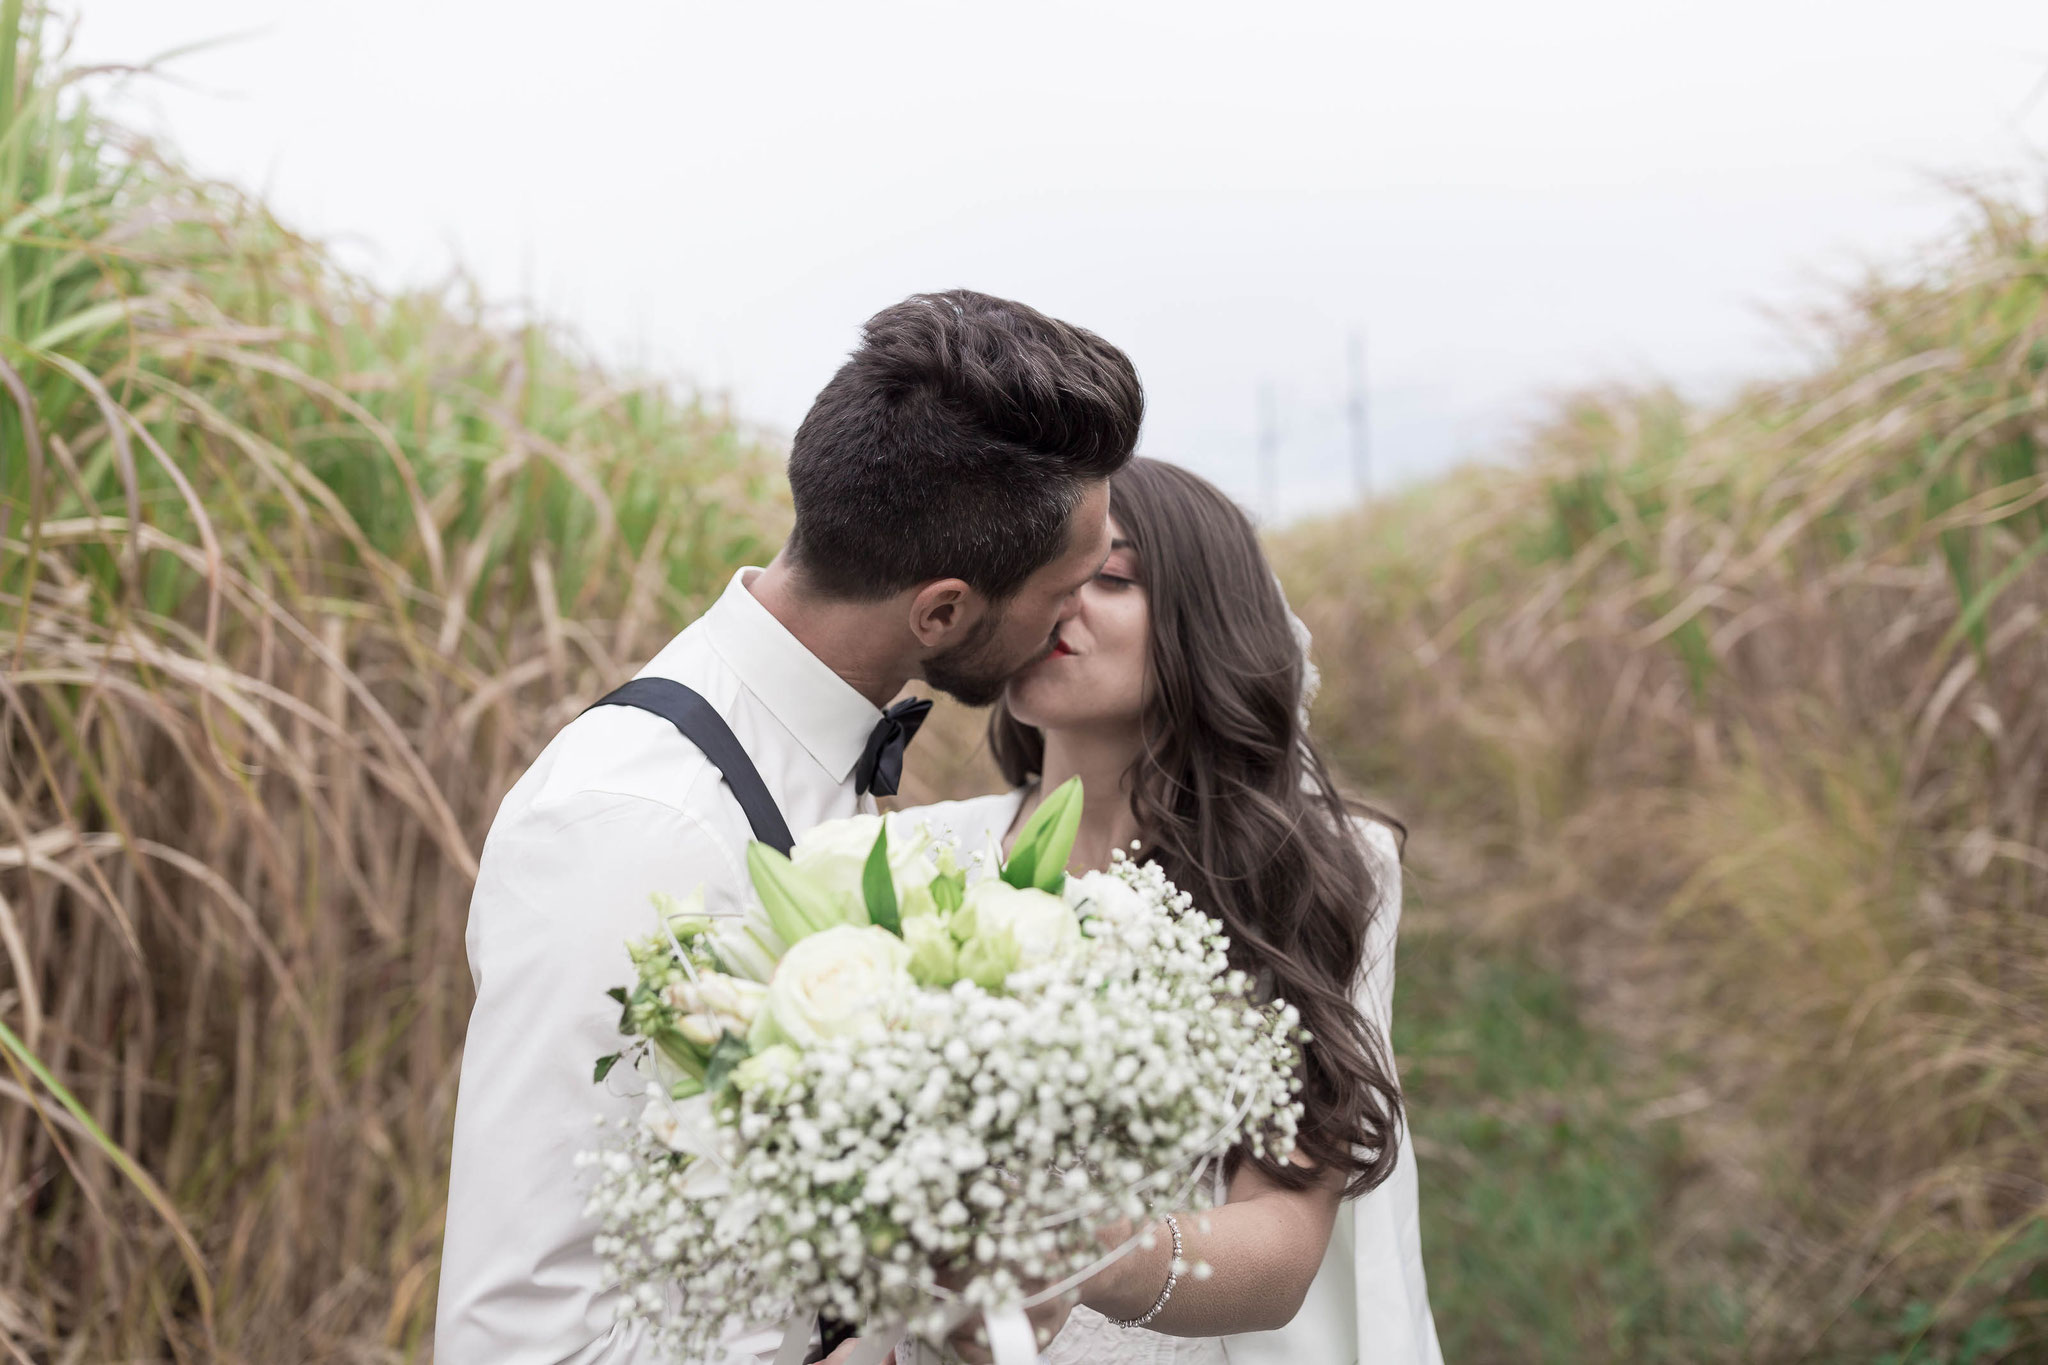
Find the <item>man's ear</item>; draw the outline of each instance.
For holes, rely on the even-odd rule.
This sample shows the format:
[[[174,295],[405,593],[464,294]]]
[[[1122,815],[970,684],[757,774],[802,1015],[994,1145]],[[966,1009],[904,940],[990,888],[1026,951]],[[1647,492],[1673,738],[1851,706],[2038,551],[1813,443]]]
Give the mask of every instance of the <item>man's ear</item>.
[[[966,582],[955,577],[928,582],[916,592],[911,601],[910,627],[921,646],[929,651],[961,641],[978,623],[986,610],[986,599]]]

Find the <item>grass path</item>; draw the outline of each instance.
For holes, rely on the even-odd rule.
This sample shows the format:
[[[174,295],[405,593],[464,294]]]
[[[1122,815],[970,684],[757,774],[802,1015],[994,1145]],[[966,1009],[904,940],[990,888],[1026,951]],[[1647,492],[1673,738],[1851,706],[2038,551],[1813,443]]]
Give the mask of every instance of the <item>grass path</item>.
[[[1597,1365],[1627,1362],[1801,1361],[1806,1365],[1986,1365],[2035,1359],[2024,1322],[2048,1300],[2048,1219],[2027,1225],[1976,1272],[1977,1282],[2017,1281],[2009,1293],[1945,1329],[1935,1304],[1915,1298],[1902,1307],[1858,1297],[1806,1352],[1752,1341],[1736,1291],[1760,1251],[1742,1209],[1725,1210],[1733,1235],[1699,1232],[1699,1203],[1713,1192],[1687,1142],[1688,1074],[1683,1060],[1647,1061],[1633,1041],[1590,1017],[1570,976],[1513,942],[1475,929],[1462,904],[1470,884],[1445,885],[1410,868],[1399,952],[1394,1039],[1420,1167],[1424,1255],[1438,1332],[1449,1365]]]
[[[1641,1117],[1657,1097],[1623,1076],[1617,1040],[1581,1019],[1568,980],[1516,950],[1459,935],[1423,901],[1406,917],[1399,959],[1395,1040],[1410,1104],[1421,1173],[1425,1260],[1445,1359],[1458,1365],[1679,1361],[1723,1358],[1739,1347],[1740,1327],[1732,1308],[1704,1289],[1679,1284],[1659,1262],[1659,1227],[1685,1176],[1682,1145],[1671,1121]]]

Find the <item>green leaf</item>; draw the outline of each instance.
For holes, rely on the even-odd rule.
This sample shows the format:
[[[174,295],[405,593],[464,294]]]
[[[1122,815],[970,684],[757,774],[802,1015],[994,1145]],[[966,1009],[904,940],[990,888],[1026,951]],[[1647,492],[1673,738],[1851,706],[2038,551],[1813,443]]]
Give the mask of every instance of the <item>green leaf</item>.
[[[1029,888],[1034,883],[1037,860],[1036,839],[1028,840],[1021,834],[1013,846],[1010,856],[1001,869],[1000,876],[1003,881],[1019,889]]]
[[[704,1088],[714,1094],[720,1092],[729,1082],[732,1071],[751,1054],[748,1042],[728,1031],[723,1033],[707,1059],[704,1075]]]
[[[964,902],[965,872],[960,872],[937,874],[930,883],[930,890],[937,908],[944,913],[950,913],[959,909]]]
[[[1053,795],[1057,801],[1064,792],[1066,798],[1050,825],[1040,849],[1035,885],[1040,889],[1056,894],[1062,889],[1084,808],[1082,783],[1079,777],[1072,779]]]
[[[652,1040],[666,1058],[690,1077],[701,1079],[706,1073],[705,1059],[691,1043],[678,1031],[671,1027],[662,1027],[653,1035]]]
[[[609,1072],[621,1058],[621,1053],[613,1053],[596,1059],[593,1076],[593,1083],[603,1083]]]
[[[616,986],[607,990],[604,994],[623,1006],[628,1000],[626,988]]]
[[[2013,1320],[1988,1311],[1971,1322],[1958,1346],[1957,1365],[1972,1365],[2002,1359],[2016,1342],[2017,1330]]]
[[[1005,882],[1020,889],[1034,888],[1057,893],[1064,884],[1065,870],[1079,827],[1083,804],[1081,780],[1076,776],[1045,797],[1021,831],[1001,875]]]
[[[791,863],[788,857],[758,840],[748,845],[747,858],[751,879],[774,932],[790,947],[809,935],[845,922],[839,901]]]
[[[900,912],[889,861],[887,825],[885,821],[866,861],[862,878],[863,893],[870,921],[902,938]]]

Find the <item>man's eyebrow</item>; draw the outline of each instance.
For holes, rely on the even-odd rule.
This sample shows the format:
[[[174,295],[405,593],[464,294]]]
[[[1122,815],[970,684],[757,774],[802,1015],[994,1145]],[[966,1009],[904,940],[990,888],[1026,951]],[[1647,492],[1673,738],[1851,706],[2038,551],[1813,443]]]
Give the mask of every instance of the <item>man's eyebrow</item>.
[[[1121,549],[1130,549],[1134,548],[1132,542],[1127,539],[1117,538],[1113,538],[1110,548],[1112,552]]]

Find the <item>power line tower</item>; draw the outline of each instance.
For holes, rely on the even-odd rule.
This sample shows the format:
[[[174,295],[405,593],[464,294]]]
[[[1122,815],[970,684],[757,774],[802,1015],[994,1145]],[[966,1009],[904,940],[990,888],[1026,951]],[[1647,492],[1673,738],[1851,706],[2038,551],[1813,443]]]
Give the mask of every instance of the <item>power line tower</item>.
[[[1371,494],[1369,454],[1369,418],[1366,373],[1365,339],[1362,330],[1353,330],[1349,342],[1349,386],[1347,413],[1355,494],[1362,501]]]
[[[1259,488],[1261,511],[1269,524],[1277,522],[1279,513],[1277,463],[1279,439],[1278,399],[1274,384],[1269,380],[1262,382],[1259,392],[1259,418],[1257,451]]]

